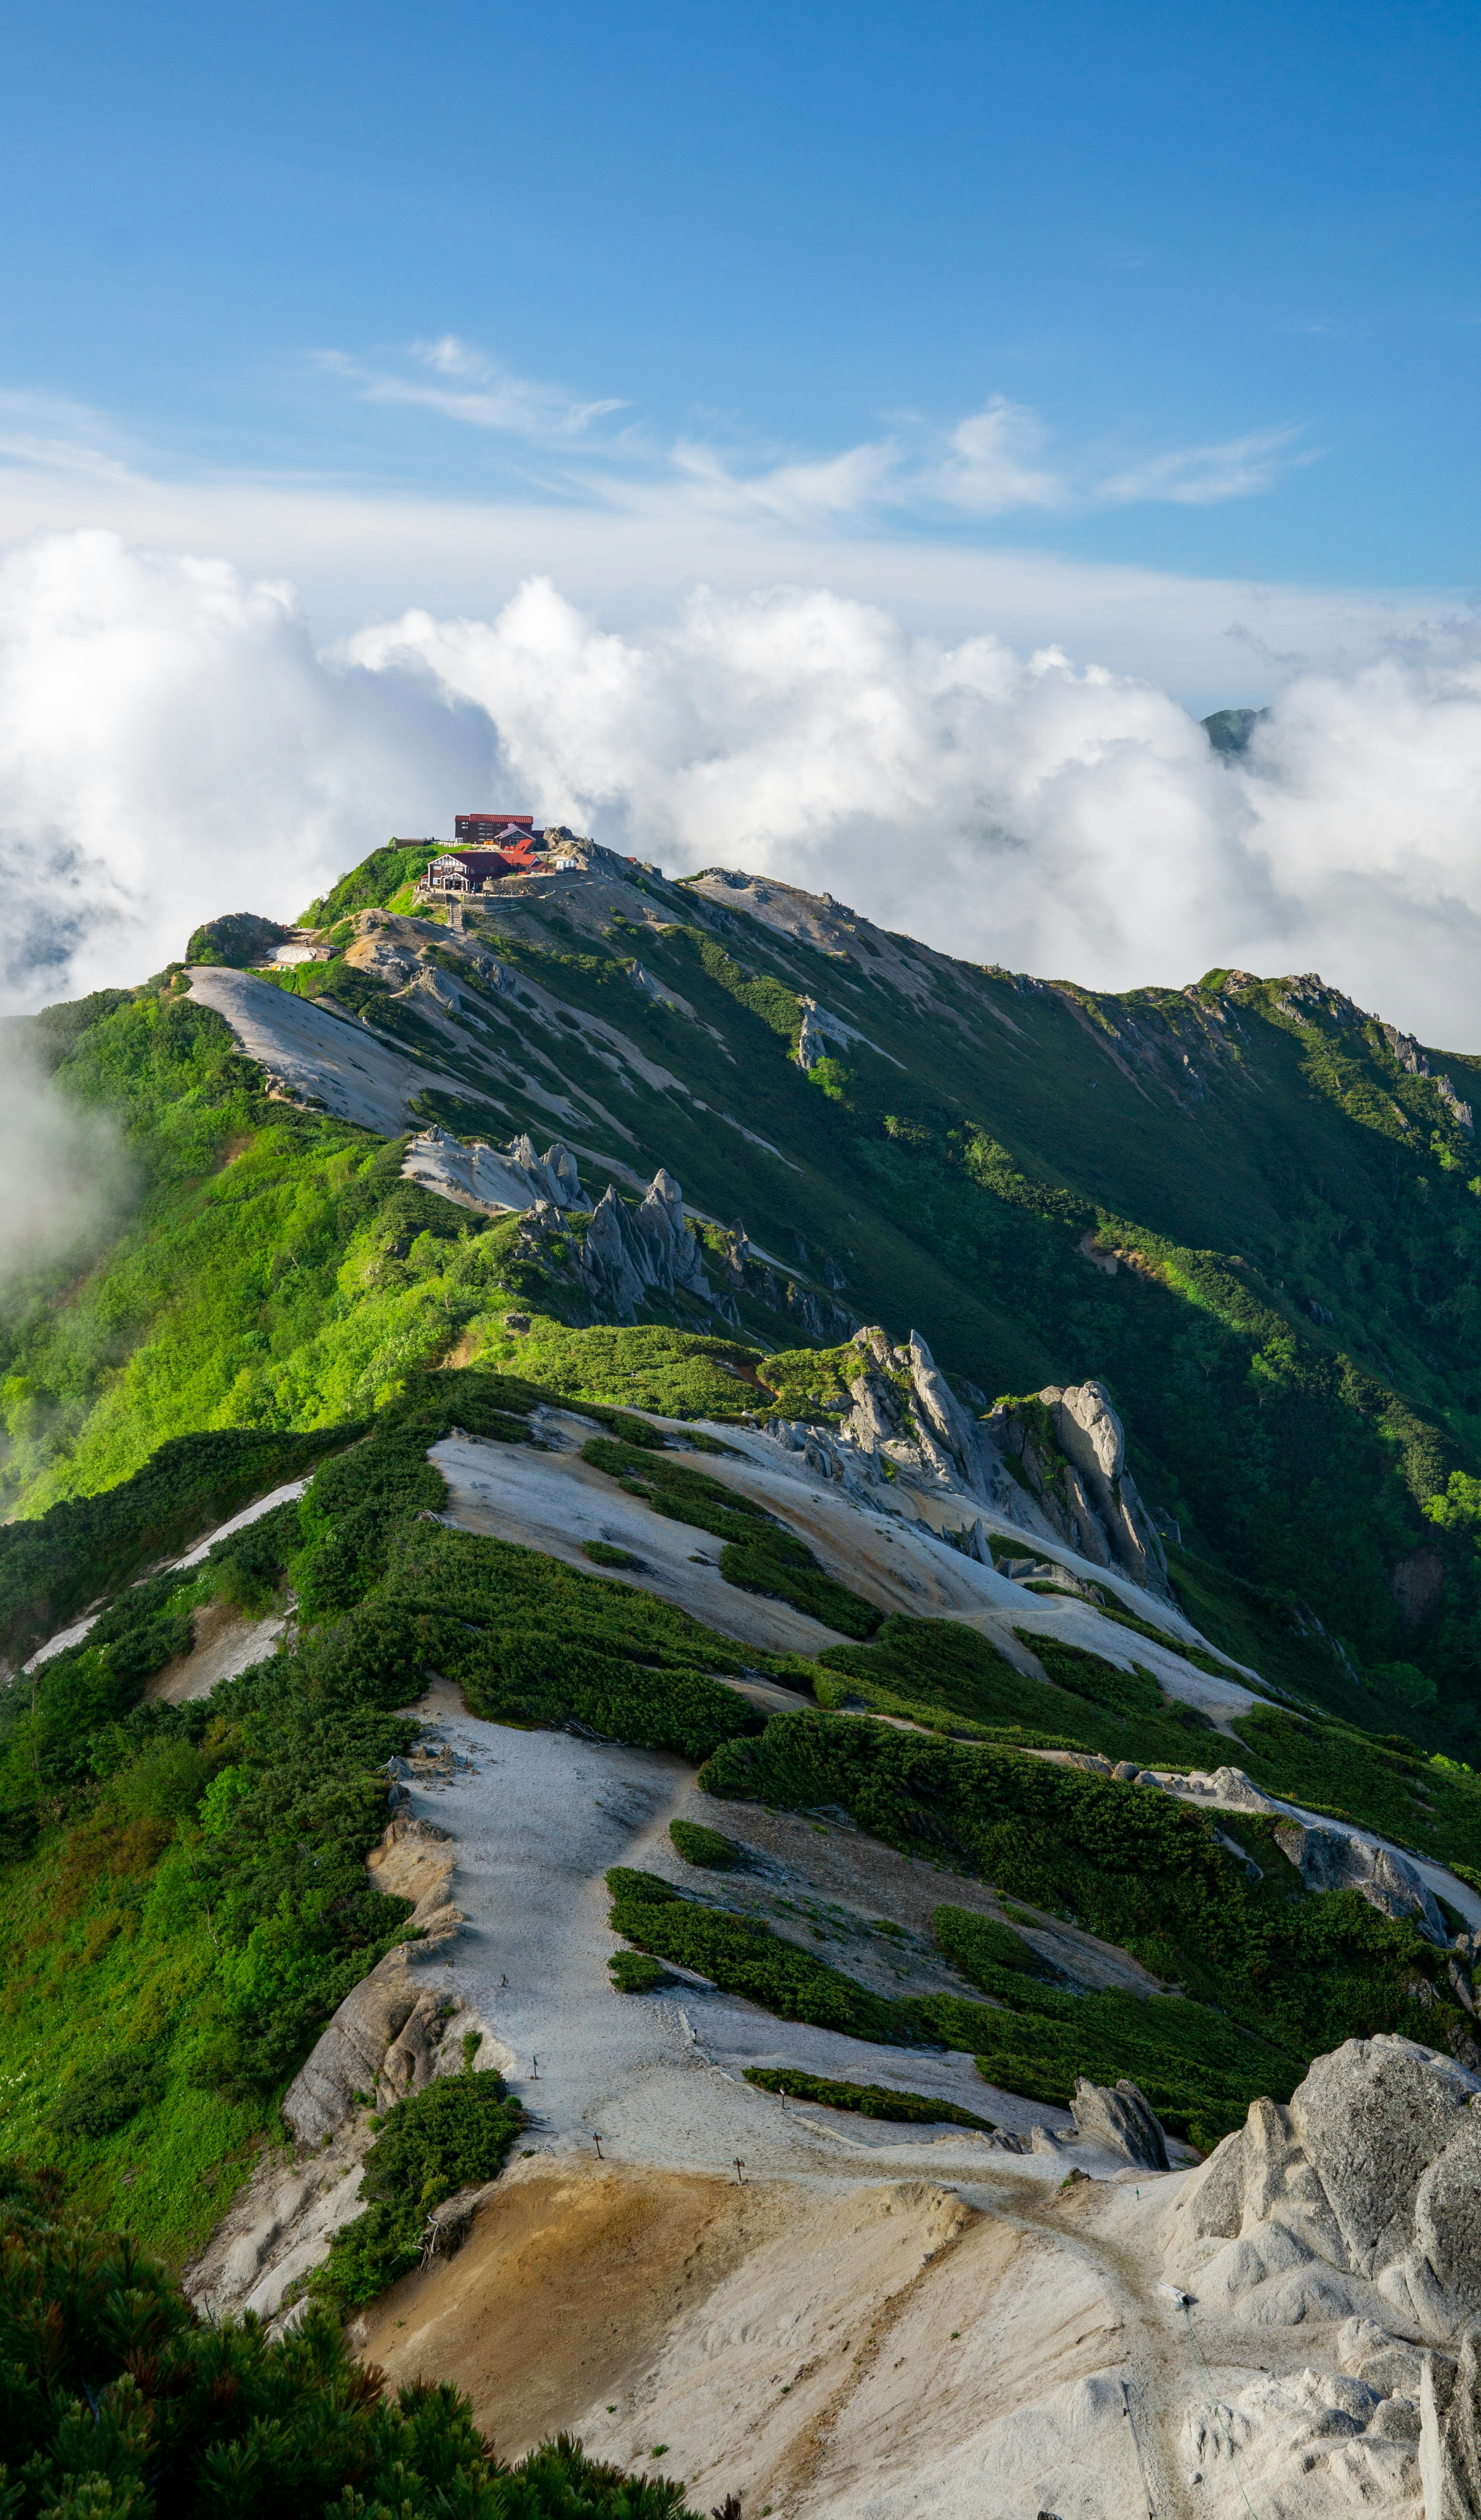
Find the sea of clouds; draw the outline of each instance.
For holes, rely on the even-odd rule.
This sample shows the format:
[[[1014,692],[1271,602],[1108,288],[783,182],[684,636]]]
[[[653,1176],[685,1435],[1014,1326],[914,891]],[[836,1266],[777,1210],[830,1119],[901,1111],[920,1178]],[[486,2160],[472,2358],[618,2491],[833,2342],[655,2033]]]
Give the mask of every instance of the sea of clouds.
[[[566,824],[678,873],[725,863],[797,882],[965,957],[1110,987],[1186,983],[1216,963],[1280,972],[1312,968],[1442,1048],[1481,1048],[1475,973],[1481,931],[1481,643],[1452,625],[1344,673],[1293,669],[1244,763],[1230,767],[1167,692],[1057,652],[1016,654],[989,631],[952,645],[910,634],[887,613],[831,593],[776,586],[743,598],[698,593],[651,629],[617,634],[535,579],[487,621],[409,613],[320,652],[290,586],[248,581],[225,562],[161,555],[92,528],[31,539],[0,562],[0,869],[3,873],[3,1004],[14,1012],[145,975],[177,956],[202,918],[246,907],[288,919],[388,834],[449,836],[456,809],[495,803]]]

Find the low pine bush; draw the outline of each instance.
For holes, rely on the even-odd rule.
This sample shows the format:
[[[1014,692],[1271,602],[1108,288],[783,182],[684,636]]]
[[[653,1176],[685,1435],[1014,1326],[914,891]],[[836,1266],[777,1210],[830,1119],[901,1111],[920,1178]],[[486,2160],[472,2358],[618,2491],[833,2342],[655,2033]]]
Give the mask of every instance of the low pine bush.
[[[684,1861],[696,1867],[714,1869],[732,1868],[744,1862],[743,1852],[736,1842],[721,1832],[704,1824],[675,1819],[670,1822],[669,1834],[674,1847]]]
[[[521,2103],[510,2097],[498,2074],[473,2072],[470,2061],[461,2075],[441,2077],[394,2105],[365,2158],[360,2190],[365,2210],[336,2234],[328,2259],[311,2279],[313,2292],[344,2308],[363,2307],[421,2260],[428,2215],[451,2195],[495,2179],[525,2121]]]
[[[63,2137],[100,2138],[112,2134],[158,2094],[161,2081],[157,2058],[149,2048],[122,2049],[72,2082],[50,2114],[52,2131]]]
[[[824,1572],[807,1544],[753,1501],[666,1455],[599,1437],[584,1446],[584,1459],[668,1518],[705,1530],[722,1541],[720,1567],[724,1579],[741,1589],[785,1600],[842,1634],[863,1639],[879,1626],[882,1612]]]
[[[606,1963],[615,1991],[625,1994],[649,1993],[664,1983],[667,1975],[660,1961],[644,1953],[625,1950],[612,1955]]]
[[[1237,1839],[1262,1869],[1258,1882],[1222,1843],[1207,1816],[1153,1788],[1133,1787],[994,1747],[962,1747],[854,1718],[808,1713],[773,1718],[759,1741],[732,1740],[701,1771],[700,1785],[723,1796],[806,1811],[840,1805],[861,1828],[904,1850],[958,1867],[1132,1952],[1159,1976],[1178,1979],[1197,2001],[1064,1993],[1005,1965],[958,1925],[954,1955],[1004,2011],[931,1996],[896,2007],[917,2032],[996,2059],[990,2079],[1043,2099],[1067,2095],[1077,2069],[1100,2081],[1130,2072],[1151,2097],[1156,2056],[1181,2059],[1182,2096],[1170,2087],[1171,2061],[1159,2085],[1159,2113],[1227,2129],[1261,2091],[1283,2097],[1312,2057],[1354,2038],[1391,2030],[1434,2046],[1463,2022],[1441,1972],[1445,1958],[1409,1924],[1381,1915],[1355,1892],[1309,1894],[1259,1817],[1238,1815]]]
[[[996,1992],[996,1979],[1005,1971],[1050,1980],[1056,1975],[1052,1965],[1010,1926],[972,1912],[942,1905],[933,1911],[932,1927],[938,1946],[972,1982],[987,1987],[987,1972],[993,1972],[994,1983],[990,1991]]]
[[[59,2228],[45,2187],[0,2168],[4,2282],[0,2290],[0,2366],[5,2371],[0,2507],[10,2520],[67,2513],[81,2520],[274,2520],[333,2510],[339,2520],[688,2520],[681,2485],[590,2460],[571,2438],[547,2443],[513,2469],[502,2465],[475,2428],[468,2402],[455,2388],[419,2383],[386,2396],[381,2373],[355,2362],[331,2313],[316,2304],[292,2334],[273,2342],[260,2321],[202,2326],[163,2269],[128,2236]]]
[[[606,1875],[612,1898],[610,1926],[642,1949],[708,1977],[725,1991],[747,1998],[783,2018],[799,2020],[883,2044],[909,2044],[914,2034],[903,2010],[798,1948],[766,1926],[685,1897],[655,1875],[619,1866]]]
[[[744,2079],[757,2088],[879,2120],[918,2124],[955,2124],[995,2133],[995,2122],[950,2102],[922,2094],[903,2092],[879,2085],[830,2081],[793,2069],[770,2069],[753,2067],[744,2069]]]

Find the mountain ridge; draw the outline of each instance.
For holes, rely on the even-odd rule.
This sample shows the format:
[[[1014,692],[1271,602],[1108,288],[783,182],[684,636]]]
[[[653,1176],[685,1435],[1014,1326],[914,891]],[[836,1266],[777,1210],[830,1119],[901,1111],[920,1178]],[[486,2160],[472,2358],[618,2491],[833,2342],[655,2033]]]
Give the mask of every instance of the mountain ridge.
[[[969,966],[875,928],[830,898],[719,869],[680,883],[586,843],[583,864],[554,878],[511,878],[465,912],[461,933],[416,895],[417,852],[378,852],[323,904],[310,961],[251,973],[171,968],[149,992],[37,1020],[66,1089],[124,1111],[157,1161],[165,1072],[218,1112],[236,1092],[242,1135],[315,1125],[303,1099],[329,1080],[325,1038],[382,1073],[382,1100],[321,1120],[318,1162],[292,1155],[322,1234],[343,1202],[330,1195],[364,1129],[491,1143],[561,1136],[590,1180],[625,1197],[662,1169],[681,1182],[714,1301],[649,1283],[643,1316],[778,1348],[835,1343],[865,1317],[922,1331],[949,1372],[998,1393],[1100,1378],[1115,1393],[1144,1490],[1219,1581],[1234,1641],[1252,1557],[1265,1590],[1296,1596],[1340,1691],[1348,1669],[1376,1674],[1397,1720],[1463,1751],[1473,1722],[1473,1481],[1481,1462],[1481,1202],[1465,1090],[1477,1061],[1427,1051],[1307,974],[1269,982],[1222,969],[1182,990],[1107,994]],[[136,1248],[100,1290],[112,1315],[90,1357],[77,1358],[87,1299],[73,1313],[65,1391],[54,1319],[10,1317],[11,1495],[41,1503],[138,1463],[113,1438],[125,1419],[160,1440],[195,1423],[314,1421],[304,1376],[255,1364],[240,1286],[244,1362],[168,1414],[140,1404],[151,1323],[173,1317],[171,1376],[180,1378],[181,1272]],[[549,1233],[535,1209],[516,1227],[496,1219],[483,1245],[509,1244],[506,1295],[540,1282],[546,1313],[576,1323],[602,1310],[571,1266],[582,1237]],[[284,1023],[318,1026],[316,1046],[263,1078],[261,1018],[241,1068],[245,1001]],[[386,1149],[371,1208],[447,1238],[447,1204],[391,1185]],[[390,1338],[433,1352],[419,1263],[408,1271]],[[319,1417],[365,1406],[385,1383],[371,1355],[320,1398]],[[467,1354],[480,1313],[468,1283],[442,1289]],[[397,1233],[365,1263],[380,1287],[395,1276]],[[207,1165],[192,1194],[197,1227],[221,1190]],[[277,1287],[263,1319],[280,1348],[289,1306]],[[356,1303],[335,1274],[325,1310]],[[119,1278],[138,1309],[120,1334]],[[263,1162],[283,1189],[284,1149]]]

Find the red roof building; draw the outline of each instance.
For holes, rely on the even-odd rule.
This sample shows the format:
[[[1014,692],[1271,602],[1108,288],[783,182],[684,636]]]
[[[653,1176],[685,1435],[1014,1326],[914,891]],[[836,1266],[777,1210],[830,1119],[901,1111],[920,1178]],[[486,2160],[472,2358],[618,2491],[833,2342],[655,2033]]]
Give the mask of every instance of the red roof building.
[[[507,834],[534,839],[533,817],[528,815],[466,813],[455,816],[455,840],[458,844],[476,846],[501,846]]]

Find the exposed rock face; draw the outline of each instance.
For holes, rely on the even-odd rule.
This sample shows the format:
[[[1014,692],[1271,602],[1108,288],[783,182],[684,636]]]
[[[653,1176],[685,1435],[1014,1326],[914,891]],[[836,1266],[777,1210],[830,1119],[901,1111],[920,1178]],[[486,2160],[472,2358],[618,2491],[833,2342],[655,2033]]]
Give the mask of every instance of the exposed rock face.
[[[1164,2132],[1145,2097],[1134,2083],[1122,2077],[1114,2088],[1097,2087],[1084,2076],[1077,2078],[1070,2108],[1081,2137],[1103,2149],[1122,2152],[1131,2164],[1161,2173],[1170,2167]]]
[[[636,1212],[623,1205],[610,1185],[595,1208],[585,1239],[581,1270],[598,1300],[620,1320],[629,1320],[650,1287],[668,1293],[681,1286],[712,1304],[715,1300],[705,1270],[699,1242],[685,1222],[682,1190],[672,1176],[660,1167]]]
[[[976,1437],[976,1422],[952,1392],[921,1336],[913,1329],[909,1344],[910,1374],[918,1440],[925,1456],[968,1495],[989,1503]]]
[[[1125,1462],[1124,1429],[1103,1386],[1092,1381],[1076,1387],[1048,1386],[1031,1402],[1000,1404],[978,1430],[979,1440],[996,1452],[1000,1463],[1013,1462],[1051,1536],[1059,1538],[1094,1564],[1113,1567],[1162,1598],[1170,1598],[1164,1551]],[[1003,1484],[1011,1484],[1012,1472],[1004,1469]]]
[[[1469,1134],[1473,1134],[1473,1117],[1470,1105],[1460,1101],[1448,1075],[1434,1076],[1427,1058],[1414,1038],[1384,1021],[1380,1029],[1399,1066],[1410,1074],[1434,1082],[1443,1102],[1447,1104],[1457,1125]]]
[[[1226,2138],[1183,2195],[1171,2218],[1170,2250],[1208,2306],[1259,2324],[1282,2324],[1305,2317],[1369,2318],[1383,2327],[1385,2311],[1421,2336],[1442,2344],[1481,2309],[1481,2077],[1406,2039],[1386,2035],[1353,2042],[1315,2061],[1286,2108],[1267,2099],[1253,2103],[1243,2133]]]
[[[574,1157],[559,1141],[538,1156],[528,1135],[516,1136],[507,1148],[497,1149],[480,1141],[464,1142],[435,1126],[411,1140],[402,1164],[402,1175],[458,1204],[489,1213],[524,1213],[543,1203],[560,1210],[588,1213],[590,1204],[581,1187]]]
[[[1481,2321],[1471,2321],[1459,2337],[1458,2361],[1426,2355],[1421,2372],[1419,2467],[1424,2499],[1424,2520],[1473,2520],[1481,2510]]]
[[[410,1923],[423,1928],[422,1938],[390,1951],[338,2007],[286,2094],[281,2113],[300,2142],[318,2145],[353,2112],[356,2093],[375,2094],[385,2106],[433,2079],[442,2037],[454,2008],[453,2001],[429,1977],[465,1919],[448,1896],[453,1867],[445,1835],[423,1821],[397,1817],[367,1865],[378,1889],[417,1900]]]
[[[802,1454],[809,1468],[819,1475],[839,1484],[847,1494],[861,1496],[879,1483],[880,1475],[876,1454],[861,1450],[850,1442],[834,1438],[806,1420],[790,1420],[775,1418],[766,1422],[765,1431],[787,1450]]]
[[[800,1002],[802,1010],[802,1020],[796,1058],[797,1064],[807,1072],[824,1058],[846,1049],[850,1043],[865,1039],[856,1029],[822,1007],[811,997],[803,997]]]
[[[1427,1938],[1443,1949],[1449,1939],[1439,1906],[1411,1862],[1379,1844],[1332,1827],[1282,1819],[1273,1832],[1283,1854],[1300,1871],[1307,1888],[1320,1891],[1357,1890],[1369,1904],[1391,1917],[1409,1916]]]

